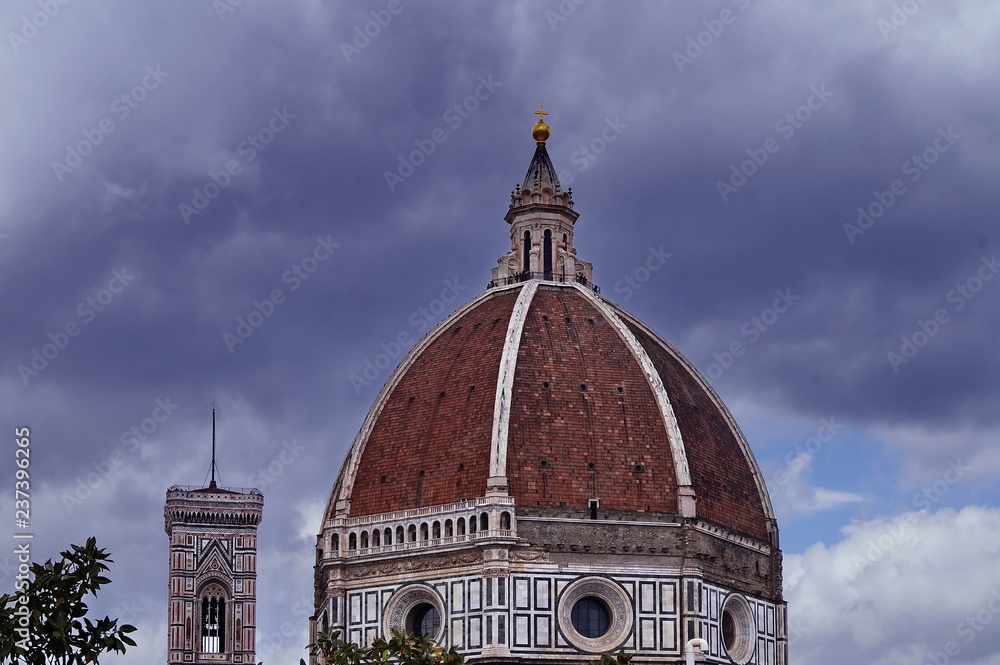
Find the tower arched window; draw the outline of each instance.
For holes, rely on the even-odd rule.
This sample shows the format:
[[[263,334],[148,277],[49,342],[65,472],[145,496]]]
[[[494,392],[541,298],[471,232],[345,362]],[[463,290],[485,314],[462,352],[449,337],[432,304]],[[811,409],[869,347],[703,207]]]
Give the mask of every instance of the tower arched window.
[[[469,533],[474,534],[477,530],[477,519],[475,515],[469,517],[468,523]]]
[[[404,533],[404,526],[397,526],[395,533],[395,542],[398,544],[402,544],[405,542]]]
[[[530,272],[530,260],[531,238],[530,231],[526,230],[524,233],[523,252],[523,272]]]
[[[420,541],[424,541],[428,540],[429,535],[428,534],[428,523],[422,523],[420,527]]]
[[[357,534],[351,533],[348,540],[349,540],[348,548],[351,552],[357,550]]]
[[[511,530],[511,518],[509,512],[505,511],[501,513],[500,520],[500,528],[503,530]]]
[[[483,512],[480,516],[480,531],[485,531],[489,530],[489,517],[487,513]]]
[[[206,588],[201,598],[201,652],[206,653],[219,654],[225,652],[226,638],[226,600],[224,591],[220,586],[213,584]]]
[[[367,531],[361,532],[361,549],[369,549],[369,536]]]
[[[453,528],[454,530],[453,520],[449,519],[445,521],[445,538],[449,538],[453,537],[454,533]]]
[[[441,538],[441,525],[440,521],[435,521],[432,526],[432,538],[436,540]]]
[[[412,542],[417,542],[417,529],[416,525],[411,524],[408,529],[409,541]]]
[[[551,230],[547,229],[544,231],[543,242],[543,270],[547,277],[550,277],[553,270],[553,242]]]
[[[387,527],[384,531],[384,543],[387,547],[392,544],[392,529]]]
[[[372,544],[371,542],[372,547],[377,547],[381,546],[381,531],[377,529],[372,531]]]

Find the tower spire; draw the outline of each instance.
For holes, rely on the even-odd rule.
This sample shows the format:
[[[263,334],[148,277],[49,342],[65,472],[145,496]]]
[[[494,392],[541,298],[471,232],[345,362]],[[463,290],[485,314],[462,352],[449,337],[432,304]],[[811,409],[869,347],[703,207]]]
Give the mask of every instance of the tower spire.
[[[212,449],[211,472],[211,479],[209,487],[211,489],[217,489],[216,480],[216,412],[214,403],[213,402],[212,419]]]
[[[546,149],[546,142],[551,134],[550,126],[544,121],[544,116],[549,115],[540,103],[539,110],[532,112],[540,118],[533,126],[531,132],[532,137],[536,142],[536,149],[523,182],[516,193],[521,196],[520,201],[512,201],[512,207],[517,203],[542,203],[563,206],[571,210],[573,206],[571,192],[563,192],[557,174]],[[524,194],[529,194],[531,198],[525,199]]]

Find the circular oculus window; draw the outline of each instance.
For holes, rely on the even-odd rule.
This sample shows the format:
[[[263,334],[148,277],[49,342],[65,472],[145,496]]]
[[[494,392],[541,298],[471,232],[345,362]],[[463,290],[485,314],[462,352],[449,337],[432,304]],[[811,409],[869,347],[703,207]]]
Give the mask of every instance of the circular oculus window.
[[[756,644],[756,627],[754,615],[745,597],[734,593],[729,595],[723,603],[720,622],[722,642],[726,652],[730,659],[738,665],[745,665],[752,658]]]
[[[415,636],[426,636],[437,642],[441,640],[443,630],[444,604],[438,594],[429,586],[422,584],[412,584],[400,588],[390,598],[384,610],[383,628],[386,636],[390,636],[393,630],[399,630]]]
[[[564,590],[559,600],[557,618],[560,631],[571,644],[582,651],[593,653],[601,653],[613,650],[620,646],[632,631],[634,620],[631,599],[620,585],[608,579],[600,577],[585,577],[575,581]]]

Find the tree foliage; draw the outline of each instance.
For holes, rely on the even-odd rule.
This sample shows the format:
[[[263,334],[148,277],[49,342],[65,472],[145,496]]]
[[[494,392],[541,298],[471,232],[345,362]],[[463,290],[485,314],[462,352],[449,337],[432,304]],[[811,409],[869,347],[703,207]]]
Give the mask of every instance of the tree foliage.
[[[386,665],[390,663],[398,665],[462,665],[465,658],[452,647],[449,651],[436,644],[428,636],[414,636],[402,631],[393,630],[390,639],[376,638],[372,644],[364,646],[351,642],[341,640],[339,631],[318,634],[316,642],[309,647],[320,665]],[[300,659],[300,665],[305,665],[305,661]]]
[[[97,547],[95,538],[90,537],[84,546],[71,545],[71,549],[61,553],[61,560],[31,564],[28,577],[19,577],[16,584],[18,595],[0,595],[0,664],[11,663],[30,665],[80,665],[97,662],[102,653],[113,651],[124,654],[127,646],[137,645],[128,635],[137,629],[132,625],[121,624],[107,616],[95,622],[86,616],[89,610],[85,598],[111,582],[102,574],[109,570],[108,564],[113,562],[106,550]]]
[[[616,655],[608,654],[602,654],[602,661],[601,665],[630,665],[632,660],[633,654],[626,653],[624,650],[620,650]]]
[[[316,643],[310,646],[320,665],[387,665],[391,663],[398,665],[463,665],[464,657],[453,647],[447,651],[425,636],[413,636],[401,631],[394,630],[390,639],[378,638],[370,645],[362,646],[356,643],[343,641],[339,637],[339,630],[328,633],[319,633]],[[600,665],[631,665],[632,655],[623,650],[615,654],[602,654]],[[300,665],[305,665],[305,661],[300,659]]]

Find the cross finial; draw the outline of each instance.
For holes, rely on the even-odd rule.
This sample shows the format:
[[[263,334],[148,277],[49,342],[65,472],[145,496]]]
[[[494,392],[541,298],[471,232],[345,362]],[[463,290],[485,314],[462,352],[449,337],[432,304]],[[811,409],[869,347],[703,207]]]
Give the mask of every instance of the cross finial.
[[[544,111],[544,107],[540,104],[539,110],[532,113],[539,115],[539,118],[532,128],[532,135],[538,145],[544,145],[550,133],[549,127],[544,121],[543,117],[549,113]]]

